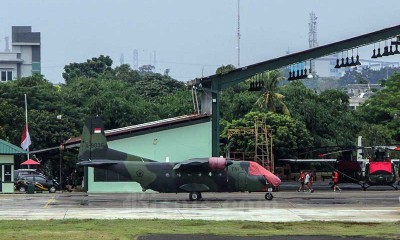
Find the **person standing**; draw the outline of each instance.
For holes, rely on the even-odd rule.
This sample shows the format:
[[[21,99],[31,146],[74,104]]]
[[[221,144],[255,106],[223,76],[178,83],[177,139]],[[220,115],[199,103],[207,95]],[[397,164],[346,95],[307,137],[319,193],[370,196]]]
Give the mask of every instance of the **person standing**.
[[[307,172],[305,172],[304,189],[305,187],[304,191],[306,191],[306,189],[311,192],[309,185],[310,181],[310,174]]]
[[[337,188],[340,192],[342,191],[339,187],[338,185],[339,181],[339,175],[338,171],[334,171],[332,174],[333,189],[333,193],[334,191],[335,193]]]
[[[301,171],[299,177],[298,181],[299,181],[301,185],[300,186],[298,190],[296,191],[299,192],[303,190],[304,192],[304,187],[305,175],[303,171]]]
[[[313,186],[314,176],[313,172],[311,172],[310,175],[308,187],[309,187],[310,192],[314,192]]]

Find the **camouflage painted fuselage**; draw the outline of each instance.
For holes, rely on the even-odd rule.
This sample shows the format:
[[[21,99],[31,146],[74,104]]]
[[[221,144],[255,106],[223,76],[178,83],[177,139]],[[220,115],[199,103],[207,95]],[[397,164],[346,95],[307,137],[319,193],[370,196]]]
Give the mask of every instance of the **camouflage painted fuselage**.
[[[222,170],[211,170],[203,169],[196,171],[174,170],[173,168],[178,163],[142,162],[121,161],[105,168],[125,176],[140,184],[144,190],[150,189],[155,191],[167,193],[188,192],[228,192],[245,191],[254,192],[267,190],[267,184],[264,176],[256,176],[248,174],[249,162],[241,161],[236,161],[231,164]],[[99,168],[103,168],[101,165]]]
[[[107,142],[104,131],[104,126],[100,118],[88,118],[82,132],[82,140],[80,146],[78,158],[78,165],[110,170],[122,175],[140,184],[144,190],[150,189],[155,191],[171,193],[184,192],[224,192],[247,191],[251,192],[258,191],[267,191],[267,181],[266,170],[255,162],[237,161],[231,161],[224,158],[194,158],[179,162],[159,162],[118,151],[108,148]]]

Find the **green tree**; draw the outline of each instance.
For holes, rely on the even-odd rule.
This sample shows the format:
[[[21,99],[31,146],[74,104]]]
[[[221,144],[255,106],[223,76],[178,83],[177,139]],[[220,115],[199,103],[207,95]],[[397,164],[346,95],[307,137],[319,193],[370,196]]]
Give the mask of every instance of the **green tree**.
[[[171,95],[178,91],[186,89],[184,83],[176,80],[166,75],[162,75],[157,73],[150,73],[143,76],[142,80],[136,82],[134,86],[139,94],[148,100],[153,100],[154,98],[163,96],[167,95]]]
[[[363,104],[358,108],[358,112],[361,119],[366,122],[370,124],[377,125],[382,125],[386,127],[390,130],[389,136],[393,141],[399,138],[400,134],[400,122],[399,118],[400,114],[400,102],[398,99],[400,92],[400,74],[396,73],[389,78],[385,83],[384,88],[371,97]]]
[[[128,65],[130,64],[123,64],[115,68],[115,78],[119,80],[121,80],[130,84],[133,84],[141,80],[142,79],[138,71],[131,69],[132,68]]]
[[[278,84],[283,78],[280,72],[276,70],[272,71],[269,71],[265,73],[261,74],[261,79],[264,83],[264,88],[262,91],[262,96],[257,100],[256,105],[259,109],[273,112],[277,112],[285,114],[290,115],[289,109],[287,107],[284,101],[285,96],[278,92]],[[249,80],[254,81],[258,80],[258,75]]]
[[[255,139],[253,135],[241,136],[233,136],[228,142],[227,137],[228,130],[242,127],[253,128],[256,121],[260,120],[265,121],[266,125],[272,130],[273,138],[273,150],[275,159],[296,157],[299,152],[296,152],[296,149],[302,149],[310,147],[312,142],[312,139],[303,123],[294,119],[287,115],[279,114],[271,112],[250,112],[242,118],[224,123],[224,129],[221,135],[222,139],[228,143],[228,148],[238,151],[249,152],[254,151],[255,147]]]
[[[302,82],[297,81],[283,87],[279,90],[286,96],[285,101],[293,117],[294,118],[304,123],[312,136],[314,141],[313,145],[317,147],[333,145],[349,145],[354,144],[357,134],[360,129],[360,123],[354,112],[348,106],[348,96],[344,93],[338,90],[325,90],[320,95],[305,87]]]
[[[70,63],[64,67],[63,77],[68,85],[73,79],[81,77],[91,78],[95,78],[103,76],[103,77],[109,75],[114,76],[113,70],[111,67],[113,62],[109,56],[100,55],[98,58],[94,57],[90,59],[83,63]]]
[[[223,65],[216,70],[216,74],[224,74],[236,69],[234,65],[230,64],[226,65],[227,66]]]

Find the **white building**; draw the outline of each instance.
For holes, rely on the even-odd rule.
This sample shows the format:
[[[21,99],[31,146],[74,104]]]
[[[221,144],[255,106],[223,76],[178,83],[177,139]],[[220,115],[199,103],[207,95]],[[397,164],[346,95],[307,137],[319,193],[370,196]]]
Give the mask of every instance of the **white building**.
[[[0,53],[0,82],[4,82],[16,79],[17,78],[30,76],[35,73],[41,73],[41,47],[40,32],[31,32],[31,26],[12,26],[12,50],[10,51],[8,47],[8,38],[6,38],[6,44],[5,51]]]

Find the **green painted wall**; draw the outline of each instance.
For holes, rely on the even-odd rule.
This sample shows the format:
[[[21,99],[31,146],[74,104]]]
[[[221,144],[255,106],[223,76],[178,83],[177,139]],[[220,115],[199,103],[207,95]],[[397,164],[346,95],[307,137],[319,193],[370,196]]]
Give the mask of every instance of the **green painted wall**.
[[[0,180],[1,178],[0,184],[2,184],[2,193],[13,193],[14,191],[14,183],[10,183],[8,182],[4,183],[4,173],[5,175],[4,169],[4,165],[2,164],[12,164],[11,169],[11,179],[13,182],[14,175],[13,177],[14,165],[14,156],[12,155],[0,155],[0,163],[1,173]]]
[[[160,161],[166,161],[167,156],[170,162],[176,162],[198,157],[210,157],[212,153],[211,142],[211,122],[207,122],[183,127],[151,133],[134,137],[116,140],[108,142],[108,146],[113,149],[155,160]],[[137,182],[94,182],[93,168],[88,168],[88,192],[140,192],[143,190]]]
[[[11,164],[9,163],[14,164],[14,156],[12,155],[0,155],[0,164],[5,164],[3,163]]]

